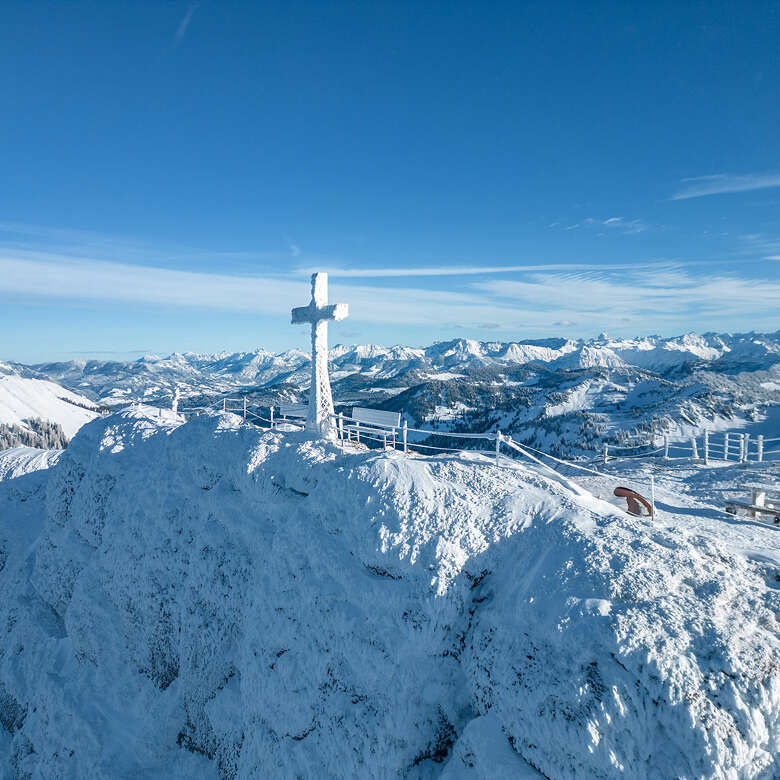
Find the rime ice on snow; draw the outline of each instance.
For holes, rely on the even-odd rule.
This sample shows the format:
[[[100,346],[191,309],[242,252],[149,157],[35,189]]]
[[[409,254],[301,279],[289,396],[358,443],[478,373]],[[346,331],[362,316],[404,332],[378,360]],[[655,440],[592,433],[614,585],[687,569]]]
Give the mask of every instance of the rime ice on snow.
[[[312,339],[312,376],[306,429],[328,435],[333,429],[333,415],[334,411],[328,372],[327,324],[329,320],[342,320],[348,316],[348,304],[328,304],[328,273],[313,273],[312,278],[312,299],[308,306],[292,308],[292,324],[310,323]]]

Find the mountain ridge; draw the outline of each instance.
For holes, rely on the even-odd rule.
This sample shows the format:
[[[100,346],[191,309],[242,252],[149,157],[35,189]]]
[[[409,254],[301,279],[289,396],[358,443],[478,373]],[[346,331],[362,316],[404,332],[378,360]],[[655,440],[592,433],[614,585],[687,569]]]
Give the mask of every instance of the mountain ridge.
[[[688,333],[673,337],[644,336],[630,339],[611,339],[606,333],[592,339],[541,339],[505,342],[452,339],[423,347],[337,344],[330,351],[330,376],[337,408],[346,412],[355,405],[402,411],[413,426],[475,433],[498,427],[528,444],[571,455],[593,452],[606,443],[621,443],[627,440],[651,443],[660,433],[687,435],[698,426],[719,430],[755,422],[780,403],[780,331],[770,333]],[[288,401],[305,403],[310,377],[310,356],[298,348],[275,353],[261,349],[229,353],[175,352],[165,357],[147,355],[134,361],[72,361],[32,365],[5,364],[4,372],[58,383],[98,404],[120,409],[136,401],[169,408],[175,391],[181,393],[181,408],[218,403],[224,398],[246,398],[250,405],[266,407]]]

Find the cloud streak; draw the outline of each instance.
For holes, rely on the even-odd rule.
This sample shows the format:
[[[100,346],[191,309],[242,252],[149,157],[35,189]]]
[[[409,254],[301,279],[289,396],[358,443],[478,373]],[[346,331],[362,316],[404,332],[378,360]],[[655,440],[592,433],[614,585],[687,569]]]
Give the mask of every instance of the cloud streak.
[[[620,216],[615,216],[604,219],[600,218],[587,217],[579,222],[573,223],[568,225],[564,225],[560,222],[554,222],[548,225],[548,229],[559,228],[565,231],[577,230],[582,228],[586,228],[618,232],[624,235],[634,235],[648,231],[651,227],[639,219],[626,219]],[[599,234],[605,235],[606,231]]]
[[[750,280],[727,274],[695,276],[677,265],[658,265],[654,267],[632,265],[606,269],[602,266],[525,266],[520,279],[475,279],[461,285],[456,291],[407,285],[396,287],[335,280],[331,286],[331,300],[349,302],[351,317],[355,322],[424,327],[435,333],[447,323],[456,322],[461,330],[493,330],[518,336],[559,334],[577,336],[600,330],[631,328],[633,332],[686,329],[691,321],[704,328],[724,328],[724,316],[738,322],[750,317],[751,327],[771,327],[777,302],[780,298],[780,282],[769,279]],[[239,275],[189,271],[71,257],[49,253],[18,253],[0,250],[0,295],[18,302],[25,298],[126,304],[240,312],[271,317],[281,325],[289,320],[290,308],[307,303],[308,292],[299,275]]]
[[[634,269],[642,266],[655,267],[658,263],[636,264],[603,264],[551,263],[502,266],[483,266],[477,265],[392,268],[329,268],[328,272],[332,278],[387,278],[491,275],[509,273],[525,273],[537,271],[601,271]],[[317,269],[305,269],[300,269],[300,273],[312,273]]]
[[[780,187],[780,174],[752,174],[740,175],[718,174],[715,175],[683,179],[684,187],[671,196],[670,200],[681,200],[721,194],[751,191],[762,189]]]
[[[186,33],[191,21],[192,17],[199,7],[200,3],[198,2],[194,2],[189,5],[177,28],[175,35],[175,42],[178,43],[182,40]]]

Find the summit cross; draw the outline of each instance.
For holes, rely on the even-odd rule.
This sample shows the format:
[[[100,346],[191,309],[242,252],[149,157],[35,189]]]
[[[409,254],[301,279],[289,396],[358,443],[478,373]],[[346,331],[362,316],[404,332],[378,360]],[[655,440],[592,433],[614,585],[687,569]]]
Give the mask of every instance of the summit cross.
[[[328,304],[328,273],[313,273],[312,278],[312,298],[308,306],[292,308],[292,324],[311,323],[312,353],[312,375],[306,429],[327,436],[334,430],[334,410],[328,372],[327,324],[329,320],[338,321],[348,317],[348,304]]]

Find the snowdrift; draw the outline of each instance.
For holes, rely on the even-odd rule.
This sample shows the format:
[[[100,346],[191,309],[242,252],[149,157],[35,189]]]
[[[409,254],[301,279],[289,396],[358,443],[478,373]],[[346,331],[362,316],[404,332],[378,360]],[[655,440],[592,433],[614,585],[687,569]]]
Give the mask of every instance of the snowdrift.
[[[780,775],[780,691],[777,577],[709,537],[665,531],[520,465],[502,467],[446,457],[427,459],[372,453],[342,455],[336,446],[291,433],[262,433],[230,415],[197,418],[185,424],[135,411],[99,419],[83,427],[54,466],[0,482],[0,769],[0,777],[513,777],[590,778],[768,778]]]

